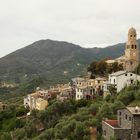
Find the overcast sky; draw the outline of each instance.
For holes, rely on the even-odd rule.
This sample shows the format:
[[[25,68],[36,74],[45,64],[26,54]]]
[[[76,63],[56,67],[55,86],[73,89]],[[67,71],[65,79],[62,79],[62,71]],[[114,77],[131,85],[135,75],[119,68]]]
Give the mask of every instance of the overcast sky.
[[[127,39],[127,33],[128,29],[132,26],[137,29],[138,37],[140,37],[140,0],[0,0],[0,57],[1,57],[17,49],[21,48],[30,44],[38,40],[45,39],[51,39],[55,40],[66,41],[78,44],[84,47],[104,47],[111,44],[115,44],[121,42],[125,42]]]

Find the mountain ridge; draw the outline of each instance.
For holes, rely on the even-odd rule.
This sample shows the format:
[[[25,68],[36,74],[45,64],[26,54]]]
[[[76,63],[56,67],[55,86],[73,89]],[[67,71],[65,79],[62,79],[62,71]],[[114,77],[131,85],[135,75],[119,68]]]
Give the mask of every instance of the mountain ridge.
[[[78,75],[82,75],[86,73],[86,69],[89,64],[94,60],[97,60],[106,58],[110,57],[111,58],[115,58],[121,56],[123,53],[125,48],[125,44],[121,43],[103,48],[84,48],[79,45],[75,45],[75,44],[63,41],[56,41],[48,39],[46,40],[40,40],[33,43],[23,48],[17,50],[1,58],[0,59],[0,76],[1,80],[3,80],[15,82],[20,82],[28,80],[34,77],[45,77],[48,81],[63,82],[67,81],[69,79]],[[140,45],[140,38],[138,41]]]

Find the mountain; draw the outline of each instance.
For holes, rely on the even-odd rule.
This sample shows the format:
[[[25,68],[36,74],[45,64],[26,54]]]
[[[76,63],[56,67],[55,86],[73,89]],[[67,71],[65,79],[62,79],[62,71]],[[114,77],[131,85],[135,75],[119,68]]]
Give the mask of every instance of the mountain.
[[[115,58],[121,56],[123,53],[125,44],[123,43],[112,46],[111,46],[104,48],[83,48],[77,45],[71,43],[60,41],[55,41],[51,40],[47,39],[49,40],[42,40],[35,42],[32,44],[16,51],[0,59],[0,76],[1,80],[10,81],[19,83],[19,82],[28,80],[33,78],[34,77],[42,77],[46,79],[48,83],[64,82],[77,75],[80,75],[85,73],[86,71],[87,65],[94,60],[98,60],[103,58],[110,57]],[[138,41],[140,45],[140,40],[138,40]]]

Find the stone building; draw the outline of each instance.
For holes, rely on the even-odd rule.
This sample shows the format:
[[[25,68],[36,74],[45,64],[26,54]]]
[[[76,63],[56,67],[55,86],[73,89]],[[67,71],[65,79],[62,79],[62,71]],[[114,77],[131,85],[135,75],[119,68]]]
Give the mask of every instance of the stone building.
[[[120,57],[113,60],[107,60],[106,62],[110,65],[115,62],[119,62],[118,63],[123,65],[124,69],[124,70],[129,71],[134,71],[137,66],[138,66],[139,62],[139,51],[138,47],[137,36],[136,29],[134,29],[133,27],[129,29],[128,34],[128,41],[126,42],[124,55]]]
[[[112,138],[116,138],[116,140],[140,140],[140,108],[136,107],[127,107],[125,108],[119,109],[117,112],[117,120],[106,120],[102,121],[102,124],[103,136],[105,139],[106,140],[110,140]]]

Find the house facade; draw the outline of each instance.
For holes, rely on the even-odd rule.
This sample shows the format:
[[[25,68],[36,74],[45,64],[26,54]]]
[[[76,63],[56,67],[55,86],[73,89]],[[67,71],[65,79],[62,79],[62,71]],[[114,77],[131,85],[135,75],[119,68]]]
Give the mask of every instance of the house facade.
[[[131,72],[125,71],[120,71],[113,73],[109,75],[109,78],[107,82],[105,82],[104,87],[104,94],[106,95],[109,91],[108,92],[108,87],[112,85],[112,86],[116,87],[117,92],[120,92],[123,88],[132,84],[134,84],[134,82],[139,81],[140,81],[140,76]]]
[[[32,111],[34,109],[40,110],[44,110],[48,105],[48,101],[46,97],[47,97],[46,94],[38,92],[36,92],[31,94],[30,94],[25,97],[24,98],[24,107],[27,108],[28,108]]]
[[[102,121],[102,126],[103,136],[105,139],[106,140],[110,140],[112,138],[116,138],[116,140],[140,140],[140,108],[138,107],[127,107],[125,108],[119,109],[117,112],[117,120],[106,120]]]
[[[85,99],[89,99],[87,100],[93,99],[98,96],[102,96],[103,94],[104,82],[106,82],[106,78],[99,77],[95,79],[81,79],[80,77],[79,81],[77,81],[74,87],[75,87],[76,99],[76,100]]]

